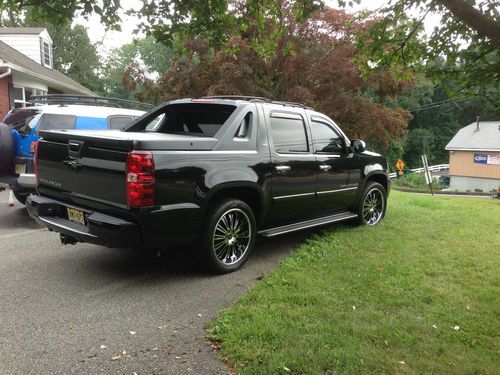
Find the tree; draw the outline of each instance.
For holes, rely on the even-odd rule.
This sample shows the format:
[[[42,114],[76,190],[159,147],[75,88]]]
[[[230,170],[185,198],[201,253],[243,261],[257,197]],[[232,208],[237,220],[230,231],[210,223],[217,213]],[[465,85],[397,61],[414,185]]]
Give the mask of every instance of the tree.
[[[180,97],[195,97],[209,94],[226,94],[266,96],[274,99],[297,101],[308,104],[334,118],[352,138],[368,137],[376,141],[383,147],[387,147],[390,139],[403,137],[410,115],[406,111],[385,106],[386,97],[397,95],[405,86],[392,75],[384,71],[373,71],[368,77],[364,77],[355,62],[357,51],[354,41],[359,33],[364,32],[366,25],[355,21],[353,17],[342,11],[325,7],[322,12],[315,12],[305,19],[302,12],[295,12],[295,2],[274,0],[265,2],[254,9],[247,8],[248,2],[235,2],[232,9],[236,27],[232,31],[232,36],[220,49],[201,38],[190,38],[184,41],[181,53],[177,53],[173,60],[172,66],[151,93],[155,100],[167,100]],[[141,79],[140,70],[130,71],[129,85],[137,87],[149,81]]]
[[[93,13],[98,14],[101,18],[102,22],[112,28],[119,29],[118,23],[120,19],[118,15],[118,11],[121,5],[119,0],[53,0],[49,1],[33,0],[0,0],[0,12],[6,11],[11,17],[23,13],[29,8],[31,12],[31,19],[35,22],[45,24],[60,25],[68,23],[78,14],[87,16]]]
[[[136,39],[131,43],[126,44],[112,51],[104,65],[103,72],[103,80],[106,94],[110,96],[127,99],[138,98],[144,99],[143,95],[146,86],[152,89],[152,81],[164,75],[171,65],[172,54],[172,50],[163,44],[156,42],[152,36],[140,39]],[[140,74],[143,81],[141,86],[130,84],[133,80],[134,74]]]
[[[371,57],[371,62],[381,67],[390,67],[399,66],[403,69],[414,70],[420,66],[427,76],[442,79],[446,77],[450,82],[449,93],[453,95],[480,97],[484,100],[499,106],[500,74],[500,19],[497,0],[438,0],[434,1],[424,0],[396,0],[372,17],[373,25],[370,33],[361,37],[358,44],[365,49],[365,54]],[[441,23],[427,38],[424,34],[423,23],[429,13],[439,13],[442,17]],[[446,63],[437,65],[433,62],[442,57]],[[408,16],[416,11],[418,16]]]
[[[99,74],[101,67],[101,62],[97,53],[96,47],[90,41],[86,28],[80,25],[71,26],[67,24],[56,28],[51,25],[47,27],[53,41],[53,57],[54,69],[58,70],[70,77],[84,86],[97,93],[103,93],[103,86]]]

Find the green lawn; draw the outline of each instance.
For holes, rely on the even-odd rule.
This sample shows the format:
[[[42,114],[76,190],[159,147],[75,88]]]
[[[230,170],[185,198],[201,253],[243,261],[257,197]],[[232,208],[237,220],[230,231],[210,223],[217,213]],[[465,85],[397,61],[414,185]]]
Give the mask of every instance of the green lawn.
[[[230,308],[221,312],[219,319],[208,328],[208,337],[219,342],[221,353],[236,373],[263,374],[397,373],[474,374],[499,374],[500,367],[500,201],[491,199],[453,198],[422,196],[392,191],[387,216],[378,227],[332,226],[313,237]]]

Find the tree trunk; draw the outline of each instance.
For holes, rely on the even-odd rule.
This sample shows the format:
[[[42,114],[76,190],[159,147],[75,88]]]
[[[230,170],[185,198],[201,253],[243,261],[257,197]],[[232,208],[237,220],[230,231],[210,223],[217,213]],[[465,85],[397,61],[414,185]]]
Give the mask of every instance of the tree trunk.
[[[457,18],[463,22],[468,26],[478,32],[479,36],[485,37],[491,40],[495,46],[500,47],[500,23],[486,16],[464,0],[436,0],[445,7]]]

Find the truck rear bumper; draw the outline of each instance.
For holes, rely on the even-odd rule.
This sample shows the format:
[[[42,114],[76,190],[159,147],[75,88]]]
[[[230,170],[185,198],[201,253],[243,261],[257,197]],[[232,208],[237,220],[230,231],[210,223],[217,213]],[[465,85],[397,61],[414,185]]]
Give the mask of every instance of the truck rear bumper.
[[[30,195],[26,201],[26,206],[29,214],[35,221],[53,231],[60,233],[65,236],[74,239],[78,242],[85,242],[109,247],[120,248],[132,248],[141,246],[141,236],[139,228],[137,224],[123,220],[122,219],[66,204],[55,200],[40,196]],[[68,220],[67,208],[77,209],[84,213],[85,221],[85,225]]]
[[[9,187],[14,190],[17,190],[29,192],[34,192],[36,187],[36,175],[29,173],[25,173],[18,175],[4,175],[0,176],[0,186]]]

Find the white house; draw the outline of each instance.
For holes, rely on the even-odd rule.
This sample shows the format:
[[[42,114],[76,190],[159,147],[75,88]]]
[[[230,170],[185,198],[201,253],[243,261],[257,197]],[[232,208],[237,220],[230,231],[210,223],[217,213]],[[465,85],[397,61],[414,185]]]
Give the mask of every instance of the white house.
[[[49,34],[45,28],[32,28],[4,27],[0,30],[0,120],[11,108],[25,107],[31,95],[41,95],[55,93],[83,95],[95,95],[93,92],[58,71],[53,69],[52,40]]]

